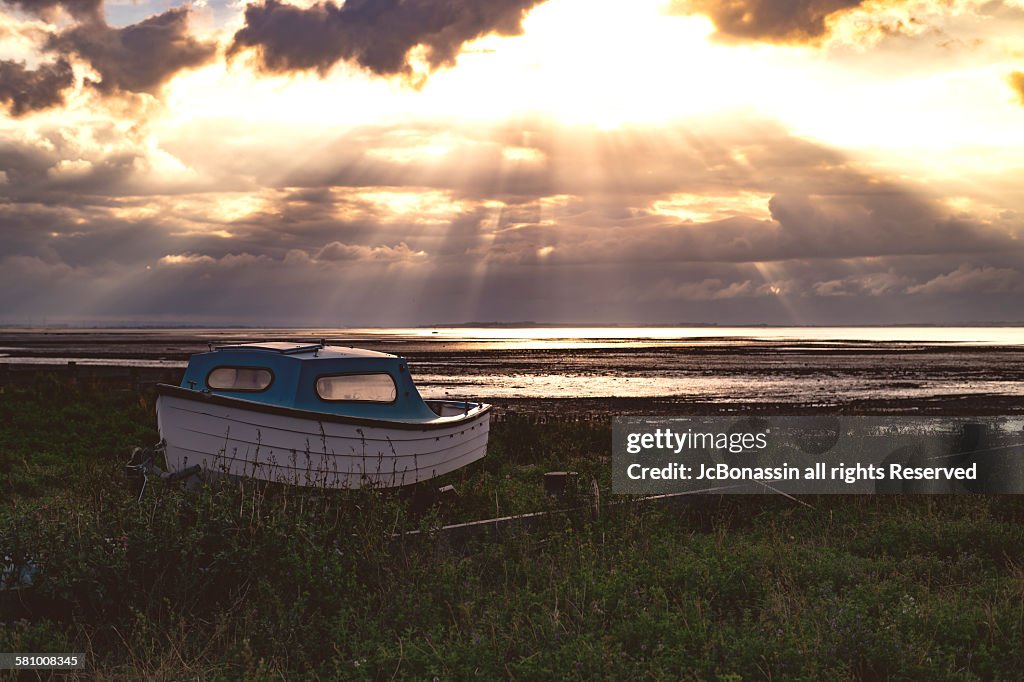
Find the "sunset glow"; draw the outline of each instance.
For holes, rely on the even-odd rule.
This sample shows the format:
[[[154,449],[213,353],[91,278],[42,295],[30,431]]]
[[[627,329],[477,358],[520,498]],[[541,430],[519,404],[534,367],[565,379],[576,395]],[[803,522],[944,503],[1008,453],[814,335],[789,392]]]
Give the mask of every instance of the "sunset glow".
[[[434,1],[331,4],[210,2],[175,8],[160,3],[72,5],[69,0],[6,0],[0,6],[0,103],[8,112],[0,122],[0,321],[198,320],[276,324],[411,324],[481,320],[823,323],[962,322],[1024,319],[1024,289],[1023,94],[1024,4],[1015,1],[866,0],[840,12],[815,3],[751,3],[741,19],[700,0],[618,2],[586,0],[459,0],[465,12],[440,14]],[[305,26],[300,44],[277,26],[288,20]]]

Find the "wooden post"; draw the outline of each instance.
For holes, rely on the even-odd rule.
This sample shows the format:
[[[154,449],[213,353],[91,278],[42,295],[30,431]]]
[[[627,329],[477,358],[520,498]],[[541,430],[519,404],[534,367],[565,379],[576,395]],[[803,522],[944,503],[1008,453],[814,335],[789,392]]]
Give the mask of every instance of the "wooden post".
[[[576,485],[578,473],[573,471],[557,471],[544,473],[544,486],[546,494],[559,498],[563,498],[576,492]]]

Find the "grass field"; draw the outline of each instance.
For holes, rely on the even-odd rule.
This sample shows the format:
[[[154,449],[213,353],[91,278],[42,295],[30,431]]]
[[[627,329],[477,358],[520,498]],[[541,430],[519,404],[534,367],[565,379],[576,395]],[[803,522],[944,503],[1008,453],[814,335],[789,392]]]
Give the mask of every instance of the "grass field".
[[[447,507],[413,512],[408,496],[369,491],[323,491],[221,483],[192,492],[156,485],[138,503],[124,484],[123,465],[131,446],[156,441],[152,398],[129,391],[103,391],[41,381],[32,391],[0,393],[0,559],[42,567],[26,607],[7,605],[0,616],[0,652],[86,651],[91,679],[414,679],[515,678],[756,680],[761,679],[1020,679],[1024,664],[1024,502],[1014,497],[827,497],[805,499],[813,509],[778,498],[708,498],[681,511],[636,504],[606,505],[602,515],[554,516],[539,527],[503,539],[450,549],[432,531],[443,523],[550,508],[540,484],[544,470],[579,470],[585,503],[594,478],[608,497],[610,427],[604,422],[506,420],[494,425],[487,459],[442,481],[455,483],[461,496]],[[429,531],[398,541],[396,534],[415,529]]]

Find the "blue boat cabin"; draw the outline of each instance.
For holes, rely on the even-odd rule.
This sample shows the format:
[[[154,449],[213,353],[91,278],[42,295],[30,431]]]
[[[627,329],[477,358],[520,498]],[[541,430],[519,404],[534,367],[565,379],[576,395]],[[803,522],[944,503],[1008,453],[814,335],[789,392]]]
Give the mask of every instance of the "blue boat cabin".
[[[439,416],[422,399],[410,375],[406,360],[398,356],[374,351],[346,347],[280,342],[220,346],[209,352],[192,356],[181,384],[183,388],[270,405],[327,414],[415,422],[436,420]]]

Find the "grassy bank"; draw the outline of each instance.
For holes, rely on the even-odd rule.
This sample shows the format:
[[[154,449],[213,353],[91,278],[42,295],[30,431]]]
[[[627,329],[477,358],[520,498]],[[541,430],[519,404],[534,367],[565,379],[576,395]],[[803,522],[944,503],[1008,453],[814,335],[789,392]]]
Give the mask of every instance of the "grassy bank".
[[[131,445],[156,441],[152,399],[132,393],[42,384],[30,393],[0,393],[0,553],[43,566],[30,609],[0,624],[0,651],[87,650],[93,675],[108,678],[336,679],[510,677],[739,679],[1017,678],[1024,664],[1024,506],[1015,498],[817,498],[811,509],[775,498],[715,498],[683,512],[636,505],[609,507],[598,519],[562,517],[499,542],[448,550],[430,533],[396,543],[395,532],[549,506],[539,480],[547,469],[574,469],[606,486],[610,435],[605,422],[507,420],[494,426],[488,458],[450,477],[461,496],[448,507],[415,514],[407,497],[370,492],[329,492],[223,484],[191,493],[155,486],[138,504],[122,484],[122,464]]]

